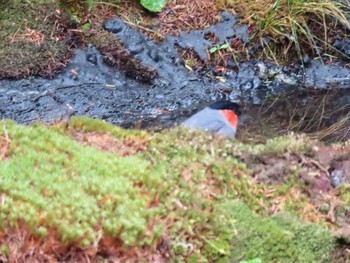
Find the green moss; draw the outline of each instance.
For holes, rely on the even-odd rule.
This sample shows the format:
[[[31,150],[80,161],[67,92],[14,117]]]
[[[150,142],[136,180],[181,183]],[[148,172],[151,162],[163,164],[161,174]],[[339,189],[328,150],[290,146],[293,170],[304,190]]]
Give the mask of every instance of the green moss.
[[[107,235],[114,236],[119,235],[121,228],[128,234],[122,232],[119,237],[127,244],[134,243],[139,236],[144,234],[148,220],[155,210],[145,208],[153,197],[156,189],[161,180],[158,176],[150,176],[147,170],[150,164],[136,157],[120,157],[110,154],[96,151],[96,149],[81,146],[69,137],[40,126],[21,128],[12,123],[7,123],[6,128],[11,137],[12,143],[9,160],[1,162],[0,169],[0,191],[8,196],[1,212],[9,216],[2,224],[10,226],[15,225],[18,220],[22,219],[33,228],[39,227],[39,218],[35,215],[40,214],[44,223],[41,227],[57,228],[61,239],[65,241],[74,242],[84,237],[91,242],[95,237],[95,229],[101,220],[103,229]],[[141,197],[141,191],[147,191],[143,188],[149,189],[147,196]],[[138,182],[142,182],[144,187],[138,188],[133,185]]]
[[[339,190],[339,196],[341,200],[345,203],[349,204],[350,202],[350,195],[349,191],[350,187],[350,184],[347,183],[345,184],[340,185]]]
[[[319,226],[304,224],[298,221],[277,217],[260,218],[255,212],[267,216],[272,201],[265,195],[266,185],[256,183],[250,176],[250,172],[237,156],[247,151],[251,154],[271,151],[271,145],[249,146],[230,140],[216,139],[203,132],[191,132],[178,128],[154,134],[138,131],[124,130],[104,122],[85,118],[73,118],[70,123],[47,128],[39,124],[26,127],[20,126],[10,121],[2,121],[0,125],[7,133],[11,141],[11,146],[6,155],[7,159],[0,161],[0,193],[4,201],[1,205],[0,220],[2,229],[10,232],[25,224],[36,238],[45,239],[55,230],[56,236],[62,243],[83,247],[102,239],[111,238],[121,241],[122,248],[146,246],[154,247],[165,232],[168,237],[171,257],[180,261],[198,261],[228,262],[232,260],[246,260],[257,258],[289,262],[293,260],[312,260],[317,257],[327,259],[332,248],[330,234]],[[79,144],[71,135],[72,130],[76,132],[108,133],[121,143],[125,140],[132,141],[147,141],[144,150],[132,156],[123,157]],[[299,139],[290,137],[288,146],[273,147],[275,154],[278,149],[285,153],[302,145]],[[288,195],[291,186],[270,186],[276,197]],[[320,252],[315,250],[324,242],[325,249]],[[306,242],[312,239],[312,245]]]
[[[267,218],[261,218],[253,213],[248,207],[239,202],[229,202],[222,205],[223,209],[234,223],[233,233],[235,233],[232,242],[234,260],[248,260],[254,258],[260,258],[265,262],[331,262],[331,254],[335,245],[335,241],[330,232],[315,224],[304,224],[287,214],[281,213],[273,217]]]
[[[133,137],[141,139],[145,139],[148,137],[150,137],[149,134],[144,131],[134,130],[126,130],[119,127],[103,121],[95,119],[93,119],[85,117],[72,117],[69,123],[69,124],[71,128],[86,132],[90,132],[109,133],[113,135],[118,139],[124,138],[127,137]],[[65,130],[62,131],[65,132]]]
[[[267,140],[266,144],[258,145],[250,148],[250,152],[254,153],[258,156],[263,156],[267,158],[278,155],[294,153],[298,152],[302,152],[306,150],[308,144],[308,140],[305,136],[299,135],[287,135],[283,136],[277,137]]]

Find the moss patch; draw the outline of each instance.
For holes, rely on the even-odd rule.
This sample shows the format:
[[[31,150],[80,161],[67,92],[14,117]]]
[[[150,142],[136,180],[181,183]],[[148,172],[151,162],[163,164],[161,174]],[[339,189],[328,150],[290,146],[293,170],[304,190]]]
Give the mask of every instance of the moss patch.
[[[143,82],[150,83],[154,80],[157,75],[156,69],[148,67],[144,65],[137,59],[133,58],[131,54],[126,50],[121,42],[115,37],[113,33],[103,31],[103,29],[97,26],[98,33],[87,40],[96,47],[103,55],[106,63],[114,67],[119,70],[124,71],[127,76],[131,78],[139,80]]]
[[[261,218],[251,212],[248,207],[240,203],[231,203],[224,204],[223,209],[229,213],[231,219],[235,224],[235,234],[233,237],[233,259],[238,261],[259,258],[266,262],[331,262],[331,255],[335,246],[335,241],[330,232],[315,224],[304,224],[288,214],[281,213],[269,218]]]
[[[68,28],[68,17],[63,14],[56,1],[51,0],[47,1],[37,0],[31,1],[18,0],[0,4],[0,79],[9,78],[21,78],[36,75],[47,77],[51,77],[66,65],[67,60],[69,56],[69,48],[64,42],[67,26]]]
[[[322,225],[327,224],[327,219],[313,207],[312,201],[305,189],[304,182],[294,175],[282,184],[260,183],[253,179],[242,158],[247,155],[254,156],[265,153],[286,155],[294,151],[303,152],[308,146],[307,139],[292,137],[272,140],[265,145],[254,146],[218,138],[201,132],[193,133],[180,128],[155,134],[138,131],[124,130],[101,121],[84,118],[73,118],[70,123],[46,127],[39,125],[24,127],[9,121],[1,122],[2,137],[9,141],[6,157],[0,162],[1,230],[1,246],[6,249],[0,255],[6,258],[20,261],[29,257],[27,246],[35,246],[35,253],[30,256],[38,260],[43,253],[58,260],[77,260],[81,257],[88,257],[92,260],[115,255],[122,259],[139,261],[143,258],[160,258],[166,261],[170,258],[193,262],[210,260],[216,262],[225,262],[258,258],[265,261],[302,262],[312,262],[315,258],[330,259],[334,246],[334,238]],[[117,145],[129,145],[128,154],[113,153],[103,144],[111,144],[110,139]],[[320,225],[305,223],[289,215],[288,211],[308,222],[319,222]],[[98,141],[98,145],[80,140],[85,136],[90,136],[93,141]],[[299,199],[298,206],[292,204]],[[142,150],[136,150],[142,144]]]

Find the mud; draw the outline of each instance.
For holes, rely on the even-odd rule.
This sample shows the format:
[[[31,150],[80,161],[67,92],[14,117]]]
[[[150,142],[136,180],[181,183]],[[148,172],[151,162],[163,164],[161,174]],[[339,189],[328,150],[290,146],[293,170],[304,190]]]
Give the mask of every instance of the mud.
[[[27,124],[39,121],[50,123],[67,119],[76,114],[101,119],[126,127],[137,125],[146,126],[160,125],[167,126],[180,121],[186,116],[215,100],[226,98],[238,102],[248,108],[252,105],[258,105],[271,96],[285,96],[307,90],[322,89],[346,89],[350,83],[350,70],[340,65],[325,65],[314,59],[304,68],[298,65],[283,67],[258,61],[251,61],[239,64],[238,69],[232,67],[219,82],[217,78],[186,70],[175,45],[185,48],[191,48],[204,58],[204,49],[215,44],[205,39],[207,33],[215,34],[221,44],[233,37],[239,37],[243,41],[247,41],[246,27],[237,25],[237,20],[230,14],[224,13],[221,23],[204,30],[180,34],[179,38],[168,36],[163,42],[156,44],[148,38],[119,20],[112,20],[105,23],[104,28],[114,33],[125,45],[132,55],[148,67],[154,68],[158,76],[151,84],[142,82],[128,77],[105,64],[99,52],[92,45],[83,50],[78,50],[65,71],[52,80],[33,78],[25,80],[0,80],[0,118],[10,118],[20,123]],[[350,103],[350,93],[345,90],[337,103],[341,105]]]

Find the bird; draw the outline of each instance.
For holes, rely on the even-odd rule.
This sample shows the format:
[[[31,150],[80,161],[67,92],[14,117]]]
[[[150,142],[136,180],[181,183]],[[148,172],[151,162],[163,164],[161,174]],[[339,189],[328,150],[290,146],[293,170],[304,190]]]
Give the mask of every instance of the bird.
[[[241,115],[241,111],[239,105],[233,102],[226,100],[222,100],[213,103],[193,115],[184,121],[182,125],[186,128],[194,130],[206,130],[206,131],[219,134],[229,138],[235,138],[238,125],[239,117]]]

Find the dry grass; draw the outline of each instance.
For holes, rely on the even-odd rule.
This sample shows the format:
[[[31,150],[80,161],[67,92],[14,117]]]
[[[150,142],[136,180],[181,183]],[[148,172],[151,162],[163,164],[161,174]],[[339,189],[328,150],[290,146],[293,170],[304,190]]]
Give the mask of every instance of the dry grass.
[[[306,133],[310,138],[329,142],[344,141],[350,137],[350,129],[349,125],[350,119],[350,104],[338,105],[333,102],[336,101],[344,95],[329,91],[325,92],[319,91],[320,92],[303,93],[299,95],[280,98],[269,99],[262,103],[261,107],[250,107],[246,117],[246,122],[239,131],[239,137],[246,142],[255,142],[257,143],[266,141],[266,138],[271,138],[277,135],[285,134],[291,131],[299,133]]]
[[[288,130],[292,130],[300,132],[306,133],[310,138],[320,140],[342,141],[349,136],[350,128],[349,129],[350,113],[348,112],[350,104],[337,107],[330,105],[331,95],[327,93],[319,98],[310,99],[303,111],[302,117],[297,121],[295,121],[295,113],[299,110],[295,108],[292,114],[289,119]]]

